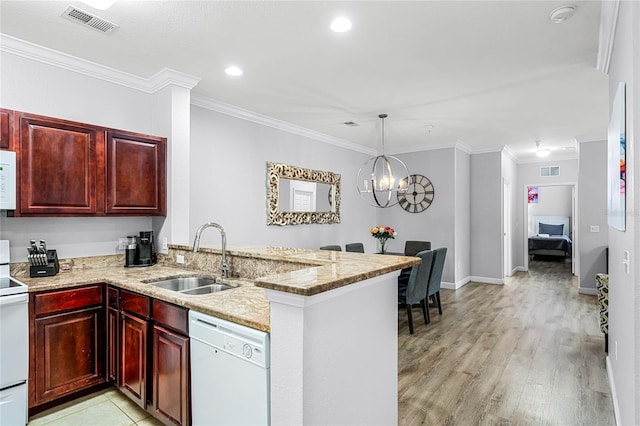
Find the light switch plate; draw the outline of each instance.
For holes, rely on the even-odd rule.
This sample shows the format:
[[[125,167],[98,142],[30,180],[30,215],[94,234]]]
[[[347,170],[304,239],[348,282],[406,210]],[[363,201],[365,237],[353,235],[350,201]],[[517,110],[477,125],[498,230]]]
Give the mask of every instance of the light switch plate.
[[[128,243],[128,238],[126,237],[119,237],[118,248],[118,249],[122,250],[126,250]]]
[[[600,232],[600,230],[598,225],[591,225],[590,228],[590,232],[592,233],[596,233]]]

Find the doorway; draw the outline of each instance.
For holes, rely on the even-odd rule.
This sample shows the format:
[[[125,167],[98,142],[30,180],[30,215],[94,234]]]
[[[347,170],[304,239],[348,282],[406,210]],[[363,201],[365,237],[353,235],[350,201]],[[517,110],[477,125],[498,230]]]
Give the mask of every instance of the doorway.
[[[524,236],[525,270],[528,271],[533,256],[538,260],[553,262],[565,262],[573,275],[577,272],[578,235],[575,227],[578,222],[576,204],[576,183],[565,183],[563,184],[533,184],[525,185],[524,226]],[[563,238],[568,241],[563,242]]]

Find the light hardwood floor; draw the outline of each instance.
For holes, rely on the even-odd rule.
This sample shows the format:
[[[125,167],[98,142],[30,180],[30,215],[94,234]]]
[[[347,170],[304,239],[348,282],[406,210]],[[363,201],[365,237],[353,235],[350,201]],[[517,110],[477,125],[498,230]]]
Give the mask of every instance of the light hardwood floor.
[[[442,290],[443,315],[439,316],[435,308],[431,309],[431,323],[425,326],[420,309],[414,309],[415,335],[409,335],[405,309],[399,309],[399,425],[512,425],[615,425],[614,417],[605,364],[604,338],[599,329],[597,297],[578,294],[577,278],[571,276],[569,263],[531,261],[529,272],[519,272],[501,285],[470,283],[456,291]]]

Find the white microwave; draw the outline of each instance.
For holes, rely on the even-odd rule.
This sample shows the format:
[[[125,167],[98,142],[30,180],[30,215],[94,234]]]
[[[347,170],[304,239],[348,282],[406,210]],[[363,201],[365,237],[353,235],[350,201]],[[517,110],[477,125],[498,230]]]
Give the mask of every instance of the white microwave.
[[[16,152],[0,150],[0,210],[16,210]]]

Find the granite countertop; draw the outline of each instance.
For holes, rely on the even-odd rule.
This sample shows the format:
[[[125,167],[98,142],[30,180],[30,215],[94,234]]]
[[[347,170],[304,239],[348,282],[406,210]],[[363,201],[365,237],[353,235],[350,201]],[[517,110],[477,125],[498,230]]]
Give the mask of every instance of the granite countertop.
[[[269,289],[306,296],[311,296],[380,275],[418,264],[420,258],[276,247],[230,247],[226,254],[235,262],[248,262],[252,259],[283,262],[295,266],[294,270],[251,279],[231,278],[225,282],[236,288],[211,294],[201,295],[187,295],[153,286],[148,282],[187,276],[199,276],[212,277],[218,275],[187,268],[169,262],[141,268],[124,268],[119,256],[104,256],[96,259],[84,258],[83,262],[92,263],[89,267],[79,261],[70,261],[73,267],[61,268],[61,272],[52,277],[29,278],[25,268],[16,278],[25,283],[31,292],[60,289],[87,284],[106,283],[260,330],[270,331],[269,305],[265,289]],[[218,248],[201,247],[200,252],[204,253],[221,254]],[[190,245],[168,245],[171,250],[192,250]]]
[[[139,268],[125,268],[121,266],[106,266],[89,269],[81,269],[68,272],[61,272],[52,277],[29,278],[28,276],[18,276],[17,279],[26,284],[31,292],[61,289],[82,285],[100,283],[105,283],[191,309],[207,314],[264,331],[270,331],[269,306],[264,289],[256,287],[253,282],[239,279],[230,279],[224,282],[237,287],[232,289],[210,294],[198,295],[187,295],[147,284],[152,281],[189,276],[196,276],[213,277],[209,274],[157,264],[149,267]]]
[[[355,253],[280,247],[273,247],[235,246],[227,249],[227,256],[254,258],[300,263],[302,268],[293,271],[269,275],[254,279],[255,285],[258,287],[306,296],[310,296],[338,288],[370,278],[412,266],[420,263],[420,259],[416,257]],[[192,250],[190,245],[168,245],[171,249]],[[215,248],[201,247],[200,250],[215,253],[220,253],[219,249]]]

